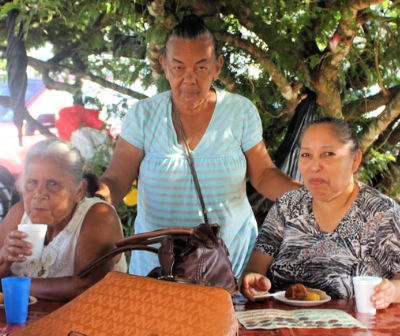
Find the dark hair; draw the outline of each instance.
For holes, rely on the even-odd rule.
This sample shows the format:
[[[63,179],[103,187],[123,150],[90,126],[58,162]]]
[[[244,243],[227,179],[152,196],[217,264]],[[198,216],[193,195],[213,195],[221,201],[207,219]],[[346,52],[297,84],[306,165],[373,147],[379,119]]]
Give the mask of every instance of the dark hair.
[[[310,127],[314,125],[327,124],[331,126],[334,131],[338,136],[340,142],[344,144],[351,144],[351,150],[352,154],[356,154],[359,149],[359,142],[355,130],[345,121],[337,118],[331,117],[323,117],[325,118],[318,119],[311,122],[305,127],[300,138],[300,142],[301,141],[305,133]]]
[[[72,177],[76,187],[79,187],[82,181],[86,180],[88,184],[86,193],[90,198],[98,189],[98,183],[97,176],[87,171],[86,170],[85,162],[78,148],[74,146],[71,142],[56,137],[52,137],[36,143],[28,151],[24,161],[24,172],[25,172],[30,162],[35,159],[43,159],[50,158],[54,160],[68,175]],[[22,180],[19,180],[19,187],[21,187]]]
[[[168,55],[167,54],[167,48],[169,40],[174,37],[187,40],[195,39],[199,37],[204,35],[208,36],[211,40],[214,48],[214,52],[216,59],[219,55],[217,41],[214,35],[211,31],[205,24],[202,18],[193,14],[189,14],[191,15],[184,16],[182,20],[168,33],[165,43],[164,48],[164,56]]]

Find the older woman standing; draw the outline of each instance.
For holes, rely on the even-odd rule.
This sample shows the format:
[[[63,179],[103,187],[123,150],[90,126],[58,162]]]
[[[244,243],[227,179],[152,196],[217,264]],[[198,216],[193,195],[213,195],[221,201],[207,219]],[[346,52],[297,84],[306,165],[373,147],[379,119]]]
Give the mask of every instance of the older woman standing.
[[[356,275],[375,275],[385,278],[377,287],[372,300],[377,308],[385,308],[392,302],[400,302],[400,284],[398,279],[400,272],[400,207],[393,200],[374,189],[355,180],[354,175],[358,168],[362,157],[355,134],[345,121],[331,118],[326,118],[313,123],[306,128],[301,139],[300,157],[298,165],[306,187],[287,193],[278,199],[266,218],[258,237],[256,244],[242,281],[242,292],[253,301],[255,292],[269,290],[272,284],[273,290],[282,290],[299,281],[306,286],[324,290],[333,297],[340,298],[353,296],[352,277]]]
[[[138,102],[127,115],[123,125],[122,132],[111,162],[101,180],[102,184],[101,195],[116,205],[129,190],[133,180],[138,179],[138,210],[135,225],[136,233],[175,226],[195,226],[203,222],[201,209],[174,116],[173,108],[178,112],[194,161],[210,222],[220,224],[223,238],[229,250],[235,276],[240,276],[247,261],[257,233],[257,225],[246,195],[245,183],[247,174],[252,184],[261,192],[272,199],[291,189],[298,188],[299,184],[290,179],[276,168],[270,158],[262,138],[262,127],[257,109],[250,101],[241,96],[212,88],[212,83],[217,79],[224,61],[218,53],[214,36],[199,17],[191,15],[184,18],[167,36],[164,54],[159,58],[172,90]],[[158,263],[157,256],[144,252],[132,252],[130,272],[145,275]]]
[[[122,233],[119,219],[114,209],[107,203],[97,198],[85,198],[87,183],[84,177],[84,162],[78,150],[68,142],[60,139],[53,138],[39,142],[31,147],[26,156],[23,174],[19,182],[23,200],[12,208],[0,225],[0,276],[14,275],[32,277],[31,294],[41,298],[55,300],[67,300],[74,297],[99,280],[110,270],[126,271],[125,258],[120,256],[102,266],[87,278],[81,279],[76,275],[78,271],[92,261],[115,247],[115,242],[122,238]],[[48,225],[44,247],[40,259],[27,260],[27,256],[31,255],[31,244],[24,240],[26,233],[16,230],[19,223],[30,224],[40,223]]]

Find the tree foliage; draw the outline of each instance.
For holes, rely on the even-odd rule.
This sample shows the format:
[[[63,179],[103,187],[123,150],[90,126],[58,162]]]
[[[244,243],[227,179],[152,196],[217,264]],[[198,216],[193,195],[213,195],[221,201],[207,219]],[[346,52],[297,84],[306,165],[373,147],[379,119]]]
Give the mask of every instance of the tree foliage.
[[[315,93],[322,114],[346,119],[357,127],[364,155],[364,163],[361,173],[362,178],[375,185],[379,185],[386,194],[395,195],[399,190],[399,158],[400,73],[400,2],[379,0],[332,0],[328,1],[308,0],[233,0],[229,1],[207,0],[200,1],[184,0],[110,0],[106,1],[78,0],[73,1],[55,0],[16,0],[2,2],[0,28],[0,49],[4,55],[7,42],[5,37],[6,13],[13,8],[20,10],[19,21],[23,30],[28,50],[50,44],[54,53],[46,62],[29,56],[29,64],[41,73],[48,87],[75,92],[80,89],[82,79],[86,79],[138,99],[146,97],[143,93],[132,90],[132,84],[139,78],[145,87],[155,84],[161,92],[169,87],[157,62],[167,33],[185,14],[194,13],[202,16],[217,37],[226,62],[217,85],[242,94],[252,100],[258,108],[263,121],[265,137],[272,155],[281,141],[298,105],[310,91]],[[61,76],[65,82],[58,81]]]

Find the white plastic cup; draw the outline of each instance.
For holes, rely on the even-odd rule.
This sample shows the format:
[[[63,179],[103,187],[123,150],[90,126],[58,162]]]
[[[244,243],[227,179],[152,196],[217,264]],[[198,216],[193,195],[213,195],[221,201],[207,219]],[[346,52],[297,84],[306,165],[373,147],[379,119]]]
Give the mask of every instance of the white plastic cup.
[[[355,295],[356,306],[358,313],[363,313],[376,314],[376,310],[373,305],[371,301],[371,296],[373,295],[375,286],[379,284],[383,280],[379,277],[371,276],[357,276],[353,278],[353,283]]]
[[[27,260],[31,260],[38,259],[41,257],[42,250],[44,245],[44,241],[47,229],[47,224],[18,224],[18,230],[27,233],[28,237],[24,239],[29,242],[33,245],[32,252],[32,256],[27,256]]]

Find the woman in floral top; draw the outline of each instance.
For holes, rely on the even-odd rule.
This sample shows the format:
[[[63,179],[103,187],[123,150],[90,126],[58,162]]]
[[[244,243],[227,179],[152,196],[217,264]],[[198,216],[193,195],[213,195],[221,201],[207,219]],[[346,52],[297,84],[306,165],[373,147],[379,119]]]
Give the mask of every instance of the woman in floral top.
[[[377,309],[385,308],[393,302],[400,302],[400,271],[400,208],[398,204],[378,191],[355,180],[354,175],[359,166],[362,156],[355,133],[344,121],[332,118],[324,118],[309,125],[302,136],[299,163],[299,169],[304,181],[304,187],[287,193],[277,200],[266,218],[258,237],[249,263],[242,278],[242,293],[253,301],[257,291],[284,290],[294,283],[301,283],[308,287],[319,288],[335,298],[353,297],[352,277],[356,275],[373,275],[383,277],[382,282],[375,287],[375,293],[371,299]]]

